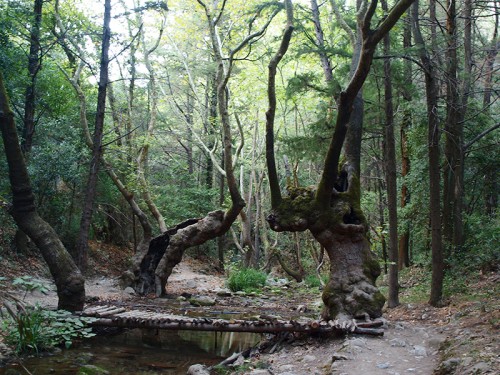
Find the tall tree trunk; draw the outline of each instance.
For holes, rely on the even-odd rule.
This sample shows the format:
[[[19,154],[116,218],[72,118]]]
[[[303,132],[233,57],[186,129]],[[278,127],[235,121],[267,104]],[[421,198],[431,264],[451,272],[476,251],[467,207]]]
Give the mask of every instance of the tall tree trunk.
[[[320,14],[317,2],[317,0],[311,0],[311,8],[312,16],[315,28],[316,42],[321,63],[325,77],[327,82],[331,82],[333,78],[331,63],[326,52],[325,48],[324,35],[320,20]]]
[[[452,245],[455,252],[460,252],[463,248],[465,239],[464,232],[463,212],[464,208],[464,170],[465,166],[464,127],[468,106],[468,101],[470,96],[473,77],[472,76],[473,59],[472,52],[472,24],[473,20],[472,13],[472,0],[465,0],[463,9],[464,29],[464,37],[463,41],[464,51],[464,66],[461,84],[457,83],[457,90],[459,90],[459,97],[457,122],[455,125],[457,135],[456,140],[457,144],[457,159],[454,166],[453,173],[453,199],[454,203],[452,215],[453,224],[453,230]],[[457,34],[454,38],[458,38]]]
[[[483,104],[484,108],[489,110],[491,103],[491,96],[493,89],[494,66],[500,47],[500,41],[498,37],[498,32],[500,16],[499,1],[495,0],[494,2],[495,16],[495,23],[492,37],[490,47],[487,52],[485,64],[485,70]],[[484,196],[485,210],[488,215],[493,216],[497,210],[498,206],[498,190],[497,176],[498,172],[493,166],[492,170],[485,172],[484,179],[485,191]]]
[[[137,175],[143,198],[147,205],[151,213],[158,223],[161,233],[167,232],[167,228],[163,216],[154,202],[150,192],[146,177],[147,162],[149,157],[149,148],[153,138],[157,120],[158,112],[158,90],[156,80],[156,74],[153,66],[150,60],[150,55],[158,48],[163,32],[163,22],[158,36],[152,48],[147,48],[144,33],[141,33],[141,42],[144,58],[144,62],[149,74],[149,119],[146,134],[143,142],[139,150],[139,154],[137,158]],[[142,24],[142,17],[137,12],[137,20],[138,24]]]
[[[397,195],[396,156],[395,149],[394,126],[394,117],[392,91],[392,83],[390,57],[384,58],[384,87],[385,109],[385,130],[384,134],[385,152],[385,174],[387,189],[387,195],[389,219],[389,282],[388,307],[392,308],[399,305],[398,264],[398,240]],[[389,57],[390,51],[390,41],[389,34],[385,34],[383,42],[384,46],[384,55]],[[388,11],[387,0],[382,0],[382,9],[386,12]]]
[[[485,63],[485,69],[484,88],[483,103],[483,107],[488,108],[491,103],[491,96],[493,89],[493,76],[495,71],[494,68],[495,61],[500,47],[500,42],[498,38],[498,32],[500,16],[499,1],[495,0],[494,3],[495,13],[494,11],[495,23],[493,33],[491,41],[490,48],[488,49]]]
[[[434,306],[440,306],[442,302],[442,295],[444,272],[444,265],[441,233],[440,204],[439,131],[438,102],[438,84],[432,61],[426,49],[420,30],[418,0],[416,0],[412,8],[413,26],[415,45],[419,48],[420,59],[424,69],[426,93],[428,128],[428,144],[430,195],[429,208],[430,206],[432,262],[432,270],[431,293],[429,303]]]
[[[12,191],[13,203],[10,213],[21,230],[31,238],[40,250],[48,266],[56,285],[58,298],[58,308],[70,311],[82,311],[85,299],[84,279],[78,268],[60,240],[53,228],[38,215],[35,206],[34,198],[23,154],[20,147],[13,114],[10,108],[1,73],[0,74],[0,126],[8,165],[10,182]]]
[[[455,250],[453,246],[454,228],[454,216],[456,202],[455,198],[454,189],[455,181],[459,178],[456,173],[460,167],[461,161],[461,150],[463,142],[463,130],[459,120],[459,96],[457,46],[456,4],[454,0],[447,0],[447,22],[446,26],[447,36],[447,42],[446,59],[447,63],[446,72],[446,117],[444,130],[445,136],[445,158],[443,176],[443,232],[446,249],[448,253]]]
[[[400,130],[401,169],[401,173],[403,180],[401,190],[400,207],[404,208],[409,201],[410,195],[405,179],[410,170],[410,160],[408,150],[408,143],[407,132],[411,125],[412,117],[410,108],[405,108],[403,114]],[[410,225],[408,221],[400,235],[398,256],[399,266],[399,270],[410,265],[409,248]],[[403,86],[402,93],[405,105],[409,107],[411,100],[412,72],[412,63],[409,61],[405,61],[404,73],[404,77],[405,82]],[[405,20],[405,26],[403,42],[403,48],[407,49],[411,47],[411,16],[409,13]]]
[[[30,49],[28,57],[28,70],[29,82],[25,92],[25,101],[24,122],[22,142],[21,147],[24,154],[27,155],[31,152],[35,127],[35,120],[34,122],[36,103],[36,84],[37,76],[41,66],[40,27],[41,29],[43,0],[35,0],[34,2],[33,19],[30,32]]]
[[[88,243],[89,233],[94,207],[94,203],[97,190],[97,182],[100,163],[102,155],[102,142],[106,101],[106,92],[108,81],[108,73],[110,37],[111,1],[105,0],[105,6],[100,67],[100,75],[98,91],[96,117],[93,138],[93,146],[89,173],[86,188],[86,192],[83,206],[79,232],[74,254],[76,262],[82,272],[86,271],[88,254]]]

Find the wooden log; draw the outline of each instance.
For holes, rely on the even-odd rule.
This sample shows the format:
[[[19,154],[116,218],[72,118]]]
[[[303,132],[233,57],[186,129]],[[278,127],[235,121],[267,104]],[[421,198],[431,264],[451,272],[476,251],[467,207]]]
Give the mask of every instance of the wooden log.
[[[232,324],[228,322],[216,322],[216,324],[208,324],[204,323],[194,324],[193,322],[183,321],[167,323],[162,323],[154,321],[137,319],[133,321],[115,320],[108,318],[100,318],[90,324],[92,326],[110,326],[128,328],[143,328],[147,322],[147,327],[170,330],[184,330],[207,331],[232,332],[276,333],[279,332],[320,332],[327,333],[333,331],[331,327],[319,327],[315,329],[308,326],[294,325],[290,324],[278,325]]]
[[[380,320],[374,320],[376,321],[364,322],[360,322],[356,323],[356,326],[362,328],[373,328],[382,327],[384,324],[384,322]]]

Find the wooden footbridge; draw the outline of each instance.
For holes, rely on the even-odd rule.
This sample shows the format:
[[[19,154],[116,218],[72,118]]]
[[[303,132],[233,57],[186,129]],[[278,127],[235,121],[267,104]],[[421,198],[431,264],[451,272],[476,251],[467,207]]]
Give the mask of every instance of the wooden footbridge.
[[[285,320],[269,316],[259,316],[249,320],[237,319],[219,319],[200,317],[191,317],[145,310],[137,310],[109,305],[88,307],[78,315],[85,317],[92,317],[96,320],[89,324],[92,326],[134,328],[149,328],[153,329],[233,332],[273,333],[286,332],[323,333],[355,333],[382,336],[384,331],[380,328],[383,324],[383,321],[358,322],[354,320],[338,321],[339,320],[325,321],[304,318]]]

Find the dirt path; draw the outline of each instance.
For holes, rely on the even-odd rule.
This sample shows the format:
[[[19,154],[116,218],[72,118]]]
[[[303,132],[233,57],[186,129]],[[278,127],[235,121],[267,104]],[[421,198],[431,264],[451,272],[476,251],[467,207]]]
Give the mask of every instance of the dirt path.
[[[439,357],[437,349],[444,339],[441,335],[437,334],[431,329],[424,327],[413,327],[403,323],[389,323],[386,328],[384,337],[351,336],[343,339],[330,340],[325,342],[311,341],[300,346],[289,346],[276,354],[261,357],[261,359],[269,363],[269,374],[292,375],[319,375],[328,374],[361,375],[367,374],[374,375],[418,374],[425,375],[431,375],[438,363]]]
[[[386,314],[385,335],[381,337],[351,336],[336,339],[310,338],[305,341],[295,340],[289,344],[279,345],[279,350],[272,354],[264,354],[250,359],[231,373],[237,374],[268,375],[321,375],[326,374],[359,375],[397,375],[410,374],[431,375],[439,364],[441,355],[439,349],[450,335],[462,334],[464,338],[478,336],[477,330],[467,337],[467,332],[456,325],[449,325],[452,314],[451,310],[444,315],[444,309],[431,310],[424,306],[421,311],[414,307],[402,307]],[[204,308],[204,312],[223,311],[239,311],[246,314],[277,314],[285,317],[296,314],[298,303],[304,303],[309,312],[317,315],[320,293],[303,289],[299,290],[293,284],[284,288],[281,294],[275,295],[265,292],[261,295],[241,295],[219,296],[216,292],[224,288],[225,278],[221,275],[208,274],[207,264],[189,259],[176,266],[167,286],[167,290],[171,300],[177,300],[182,293],[211,296],[217,305]],[[131,305],[148,303],[164,306],[170,299],[140,298],[131,293],[121,290],[118,277],[93,277],[86,282],[87,297],[89,301],[112,301],[125,302]],[[478,371],[474,370],[478,361],[472,361],[470,365],[462,365],[460,372],[446,372],[450,374],[495,374],[495,351],[498,347],[498,340],[493,339],[483,343],[492,356],[486,366],[480,363]],[[36,292],[26,296],[26,300],[47,307],[56,307],[57,298],[53,284],[49,281],[41,279],[50,288],[47,296]]]

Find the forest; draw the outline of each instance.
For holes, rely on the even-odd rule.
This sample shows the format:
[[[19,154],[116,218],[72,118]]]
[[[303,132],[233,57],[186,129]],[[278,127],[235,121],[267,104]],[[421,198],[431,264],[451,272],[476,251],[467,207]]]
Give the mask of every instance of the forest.
[[[500,159],[499,144],[499,32],[500,4],[499,0],[282,0],[194,0],[184,1],[106,0],[94,3],[76,0],[0,0],[0,260],[7,269],[18,260],[41,256],[55,285],[59,310],[83,311],[96,245],[105,244],[120,250],[120,285],[152,300],[169,296],[169,279],[185,259],[198,258],[226,277],[239,273],[275,274],[301,285],[315,285],[312,293],[322,301],[317,315],[324,321],[344,322],[350,330],[352,319],[377,320],[403,303],[406,281],[417,274],[423,304],[432,308],[446,308],[455,295],[466,293],[470,282],[498,274],[500,229],[498,205]],[[489,320],[498,329],[498,314]]]

